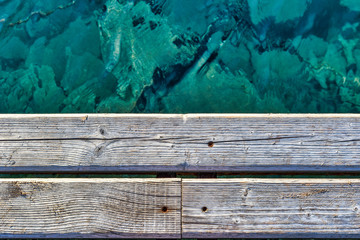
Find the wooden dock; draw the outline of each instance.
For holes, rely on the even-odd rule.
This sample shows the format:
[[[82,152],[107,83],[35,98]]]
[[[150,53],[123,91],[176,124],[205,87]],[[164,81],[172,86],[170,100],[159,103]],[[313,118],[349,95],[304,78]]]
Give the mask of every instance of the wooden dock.
[[[360,180],[357,176],[360,172],[360,115],[352,114],[297,114],[189,114],[185,115],[135,114],[76,114],[56,115],[0,115],[0,238],[344,238],[360,238]],[[216,178],[216,174],[230,174],[236,178]],[[36,178],[22,178],[23,174],[36,174]],[[289,173],[302,177],[288,178],[282,176]],[[150,174],[158,178],[142,177],[138,174]],[[277,178],[269,178],[267,174],[277,174]],[[84,174],[90,174],[101,177],[84,177]],[[49,174],[58,174],[56,178],[48,178]],[[244,174],[256,176],[243,178]],[[136,178],[128,177],[136,173]],[[330,173],[332,177],[323,176]]]

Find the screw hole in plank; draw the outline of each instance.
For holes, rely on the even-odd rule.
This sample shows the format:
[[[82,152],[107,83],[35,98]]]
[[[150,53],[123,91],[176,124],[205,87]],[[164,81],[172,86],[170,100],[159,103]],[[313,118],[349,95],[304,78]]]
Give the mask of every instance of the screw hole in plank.
[[[167,213],[168,211],[168,207],[165,206],[161,208],[161,210],[163,213]]]

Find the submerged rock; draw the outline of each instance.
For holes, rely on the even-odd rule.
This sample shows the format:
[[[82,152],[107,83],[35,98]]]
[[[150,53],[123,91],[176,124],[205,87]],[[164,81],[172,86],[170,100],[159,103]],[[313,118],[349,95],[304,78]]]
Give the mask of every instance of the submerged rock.
[[[341,0],[341,5],[348,7],[351,10],[356,11],[360,11],[360,5],[358,0]]]

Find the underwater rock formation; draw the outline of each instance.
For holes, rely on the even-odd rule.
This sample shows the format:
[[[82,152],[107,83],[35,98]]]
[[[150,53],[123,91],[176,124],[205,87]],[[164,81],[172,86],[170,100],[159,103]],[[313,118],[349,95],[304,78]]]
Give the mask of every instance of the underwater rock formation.
[[[0,112],[6,113],[109,112],[155,112],[178,113],[201,112],[360,112],[360,1],[356,0],[153,0],[60,0],[56,1],[34,0],[0,0]]]

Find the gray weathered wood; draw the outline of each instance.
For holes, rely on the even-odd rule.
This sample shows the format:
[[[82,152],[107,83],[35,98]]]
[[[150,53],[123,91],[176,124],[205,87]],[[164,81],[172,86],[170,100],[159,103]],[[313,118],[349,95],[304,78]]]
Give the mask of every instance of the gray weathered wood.
[[[304,237],[309,238],[360,237],[360,180],[356,179],[206,179],[183,179],[182,186],[182,224],[182,238],[197,238],[202,237],[211,238],[215,237],[224,238],[289,238],[294,237],[299,238]],[[204,213],[203,207],[208,208]]]
[[[181,180],[176,179],[104,179],[0,179],[0,238],[59,238],[85,238],[98,238],[102,237],[127,238],[131,237],[142,238],[164,238],[181,238]],[[167,206],[167,212],[163,208]]]
[[[261,172],[322,172],[360,172],[360,115],[353,114],[323,115],[300,114],[296,115],[266,114],[190,114],[186,115],[136,114],[101,114],[97,115],[71,114],[69,115],[0,115],[0,172],[65,172],[80,171],[103,172],[112,171],[121,172],[170,171]]]

